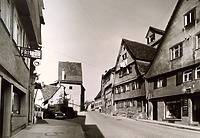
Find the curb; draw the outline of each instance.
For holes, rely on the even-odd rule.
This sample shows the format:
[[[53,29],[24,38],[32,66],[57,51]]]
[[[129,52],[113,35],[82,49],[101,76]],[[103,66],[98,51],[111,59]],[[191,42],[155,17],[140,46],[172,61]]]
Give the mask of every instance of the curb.
[[[189,126],[178,124],[173,124],[162,122],[156,121],[144,120],[140,119],[136,119],[136,121],[139,121],[149,123],[161,125],[172,127],[178,128],[181,129],[185,129],[189,130],[198,131],[200,132],[200,128],[196,127]]]

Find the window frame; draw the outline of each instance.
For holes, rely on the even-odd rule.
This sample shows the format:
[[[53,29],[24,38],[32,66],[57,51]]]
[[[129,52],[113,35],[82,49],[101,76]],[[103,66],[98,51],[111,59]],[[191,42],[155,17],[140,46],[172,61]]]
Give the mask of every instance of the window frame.
[[[195,38],[196,40],[195,39],[196,43],[195,48],[198,49],[200,49],[200,33],[199,33],[195,35]]]
[[[12,114],[18,115],[22,112],[20,111],[21,109],[21,95],[19,93],[15,92],[13,92],[12,99]]]
[[[195,80],[200,79],[200,75],[199,76],[198,78],[198,72],[200,74],[200,66],[199,66],[195,68],[195,79],[197,79]]]
[[[165,104],[165,118],[168,119],[181,119],[182,117],[182,113],[181,108],[182,110],[181,100],[169,100],[164,102]],[[179,110],[178,114],[174,115],[175,114],[168,114],[170,113],[170,109],[172,112],[172,107],[175,111],[175,108],[178,112]],[[168,108],[169,107],[171,107],[171,109]],[[176,111],[175,113],[177,113]],[[179,116],[176,116],[177,115]]]
[[[151,34],[147,39],[148,39],[148,44],[149,44],[155,41],[155,33]]]
[[[1,0],[0,6],[1,12],[0,13],[0,17],[2,20],[6,28],[10,35],[11,29],[11,17],[12,15],[11,4],[9,0]]]
[[[183,82],[188,82],[193,80],[192,76],[193,78],[193,74],[192,69],[190,69],[183,72]],[[191,75],[191,76],[190,77],[190,75]],[[188,78],[185,78],[186,77]],[[187,80],[186,81],[186,79],[187,79]]]
[[[195,24],[196,16],[196,9],[194,8],[192,9],[185,14],[184,15],[184,27],[189,27],[187,26],[194,25]],[[192,14],[193,14],[193,15],[192,16]],[[188,18],[189,18],[190,19],[188,19]],[[188,21],[189,20],[189,23]]]
[[[170,48],[170,60],[172,61],[173,60],[180,58],[182,55],[183,52],[182,51],[183,48],[182,48],[182,42],[175,45]],[[177,52],[179,52],[177,53]],[[178,54],[178,55],[177,55]]]
[[[132,84],[132,90],[135,90],[139,89],[139,82],[137,81],[133,81]]]

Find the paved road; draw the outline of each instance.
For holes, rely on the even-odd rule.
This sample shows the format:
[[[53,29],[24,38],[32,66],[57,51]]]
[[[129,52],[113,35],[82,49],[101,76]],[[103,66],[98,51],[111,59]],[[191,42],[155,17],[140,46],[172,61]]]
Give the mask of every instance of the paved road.
[[[151,124],[128,119],[119,117],[115,117],[95,112],[86,112],[85,126],[92,126],[96,126],[95,130],[99,130],[99,134],[94,137],[95,138],[99,137],[100,138],[104,137],[107,138],[200,138],[200,132],[187,130],[169,127],[156,124]],[[92,130],[91,128],[90,133]]]

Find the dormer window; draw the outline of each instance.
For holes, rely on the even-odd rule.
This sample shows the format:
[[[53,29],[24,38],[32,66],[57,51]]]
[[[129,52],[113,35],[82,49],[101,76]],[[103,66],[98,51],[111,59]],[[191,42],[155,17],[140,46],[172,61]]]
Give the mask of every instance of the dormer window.
[[[194,9],[190,11],[184,15],[184,25],[185,27],[191,24],[194,24],[195,22],[195,9]]]
[[[155,34],[150,35],[147,39],[147,42],[148,44],[154,41],[155,41]]]

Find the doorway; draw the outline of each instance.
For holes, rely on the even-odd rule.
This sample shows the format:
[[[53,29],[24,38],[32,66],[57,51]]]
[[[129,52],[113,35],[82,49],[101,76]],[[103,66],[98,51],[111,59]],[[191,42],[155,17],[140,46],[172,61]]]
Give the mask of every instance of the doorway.
[[[193,121],[195,121],[200,122],[200,100],[199,99],[200,97],[197,97],[192,99],[193,107]]]
[[[153,106],[153,120],[157,120],[157,102],[152,102]]]

